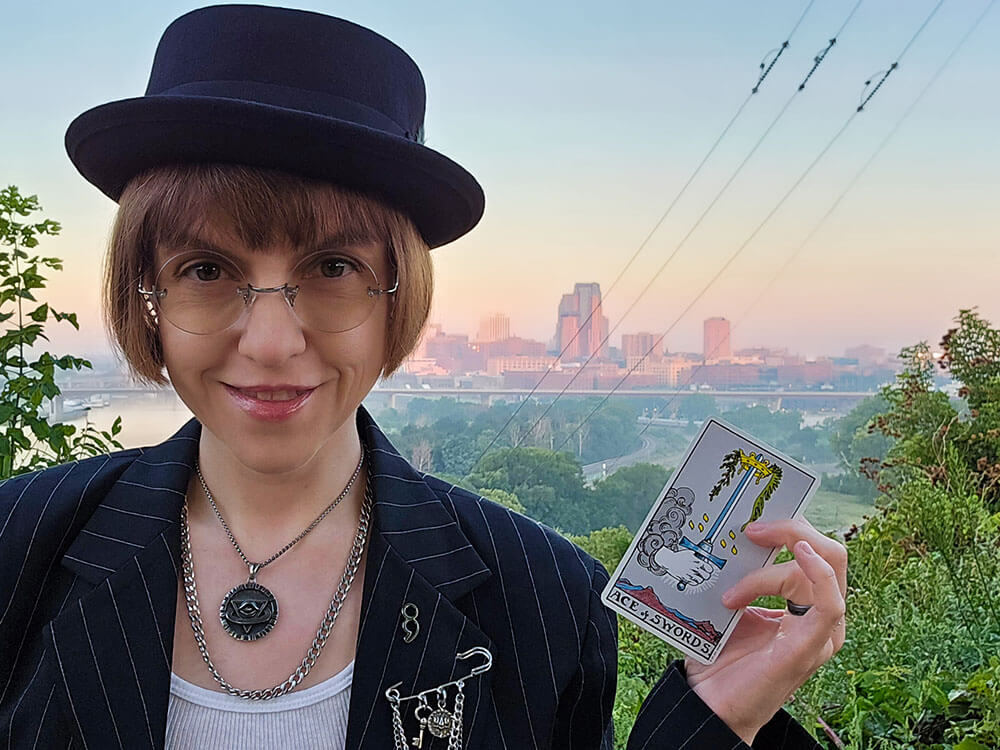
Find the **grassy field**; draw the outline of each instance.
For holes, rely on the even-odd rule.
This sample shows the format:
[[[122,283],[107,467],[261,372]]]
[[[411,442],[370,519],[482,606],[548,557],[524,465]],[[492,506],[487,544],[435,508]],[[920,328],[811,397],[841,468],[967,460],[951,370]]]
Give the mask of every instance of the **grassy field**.
[[[806,511],[806,518],[817,528],[822,531],[833,531],[842,529],[856,523],[860,525],[864,515],[870,515],[875,507],[871,502],[855,496],[827,490],[821,488],[817,492]]]

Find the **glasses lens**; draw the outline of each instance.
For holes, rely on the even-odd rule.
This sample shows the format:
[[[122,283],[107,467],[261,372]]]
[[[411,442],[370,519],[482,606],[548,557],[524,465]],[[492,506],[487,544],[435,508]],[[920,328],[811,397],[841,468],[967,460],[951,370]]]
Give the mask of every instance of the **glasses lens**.
[[[326,332],[342,332],[355,328],[367,320],[377,303],[378,295],[373,293],[378,287],[377,279],[371,268],[361,261],[346,255],[323,252],[306,257],[295,269],[288,285],[300,287],[294,301],[294,310],[304,324],[314,329]]]
[[[166,319],[180,329],[191,333],[206,334],[224,330],[238,319],[245,305],[245,300],[238,290],[247,283],[241,271],[226,257],[207,251],[182,253],[172,258],[160,269],[155,282],[157,305]]]

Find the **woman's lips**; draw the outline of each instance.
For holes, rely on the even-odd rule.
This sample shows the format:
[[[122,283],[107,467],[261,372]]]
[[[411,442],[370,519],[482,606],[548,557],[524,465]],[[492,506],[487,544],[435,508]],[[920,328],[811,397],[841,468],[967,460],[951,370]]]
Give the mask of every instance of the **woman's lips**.
[[[286,419],[303,407],[315,389],[310,389],[289,400],[262,400],[246,392],[225,384],[226,390],[233,399],[237,406],[251,416],[260,420],[276,422]]]

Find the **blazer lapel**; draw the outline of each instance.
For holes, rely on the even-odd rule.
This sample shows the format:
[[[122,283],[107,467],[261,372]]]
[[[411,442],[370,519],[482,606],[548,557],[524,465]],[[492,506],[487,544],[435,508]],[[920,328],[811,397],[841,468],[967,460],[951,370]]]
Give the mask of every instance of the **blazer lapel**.
[[[86,747],[162,747],[166,728],[180,542],[180,510],[197,453],[201,424],[192,419],[167,441],[148,449],[123,472],[66,552],[61,564],[95,586],[76,603],[69,603],[45,631],[56,672],[57,693],[66,715],[73,720]],[[492,642],[454,603],[492,575],[449,511],[424,479],[395,450],[364,408],[359,406],[356,424],[368,447],[376,500],[368,551],[346,745],[347,750],[393,747],[391,713],[385,690],[397,682],[404,697],[461,677],[482,663],[478,655],[462,662],[457,656],[477,645],[494,651]],[[486,726],[493,720],[490,671],[464,681],[463,747],[485,747]],[[409,602],[417,606],[419,631],[411,643],[403,643],[401,608]],[[408,739],[416,734],[412,700],[402,708]],[[445,747],[448,742],[425,735],[424,748]],[[455,688],[449,689],[448,709],[454,709]]]
[[[198,446],[201,425],[192,419],[169,440],[145,451],[121,475],[66,552],[61,564],[95,586],[76,603],[68,603],[59,617],[46,628],[46,641],[57,668],[56,683],[62,705],[77,727],[85,747],[162,747],[166,724],[176,596],[180,511]]]
[[[483,661],[476,655],[463,662],[458,655],[476,646],[495,651],[489,638],[454,605],[457,600],[492,575],[448,510],[421,475],[402,459],[362,407],[358,414],[359,429],[369,448],[376,499],[375,518],[367,559],[361,621],[354,673],[346,746],[347,750],[393,747],[392,714],[384,691],[398,683],[401,695],[406,696],[464,677]],[[464,681],[463,735],[465,748],[488,747],[483,738],[492,715],[491,671]],[[414,604],[419,612],[417,638],[405,644],[401,610],[407,604]],[[418,732],[413,713],[417,701],[403,702],[401,712],[409,743]],[[445,747],[448,742],[425,733],[423,748]],[[448,689],[447,710],[454,709],[455,688]]]

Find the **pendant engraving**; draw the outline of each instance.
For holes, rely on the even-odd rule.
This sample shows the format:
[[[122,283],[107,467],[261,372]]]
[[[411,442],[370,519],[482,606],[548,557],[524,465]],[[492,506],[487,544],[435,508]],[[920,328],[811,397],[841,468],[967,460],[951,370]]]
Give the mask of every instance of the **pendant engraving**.
[[[436,737],[441,738],[447,737],[451,730],[453,719],[452,715],[448,711],[438,708],[430,713],[427,719],[427,727],[431,734]]]
[[[220,606],[220,618],[223,628],[235,639],[246,641],[256,640],[268,634],[276,623],[278,615],[278,604],[272,593],[264,586],[250,580],[233,588],[223,600]]]

